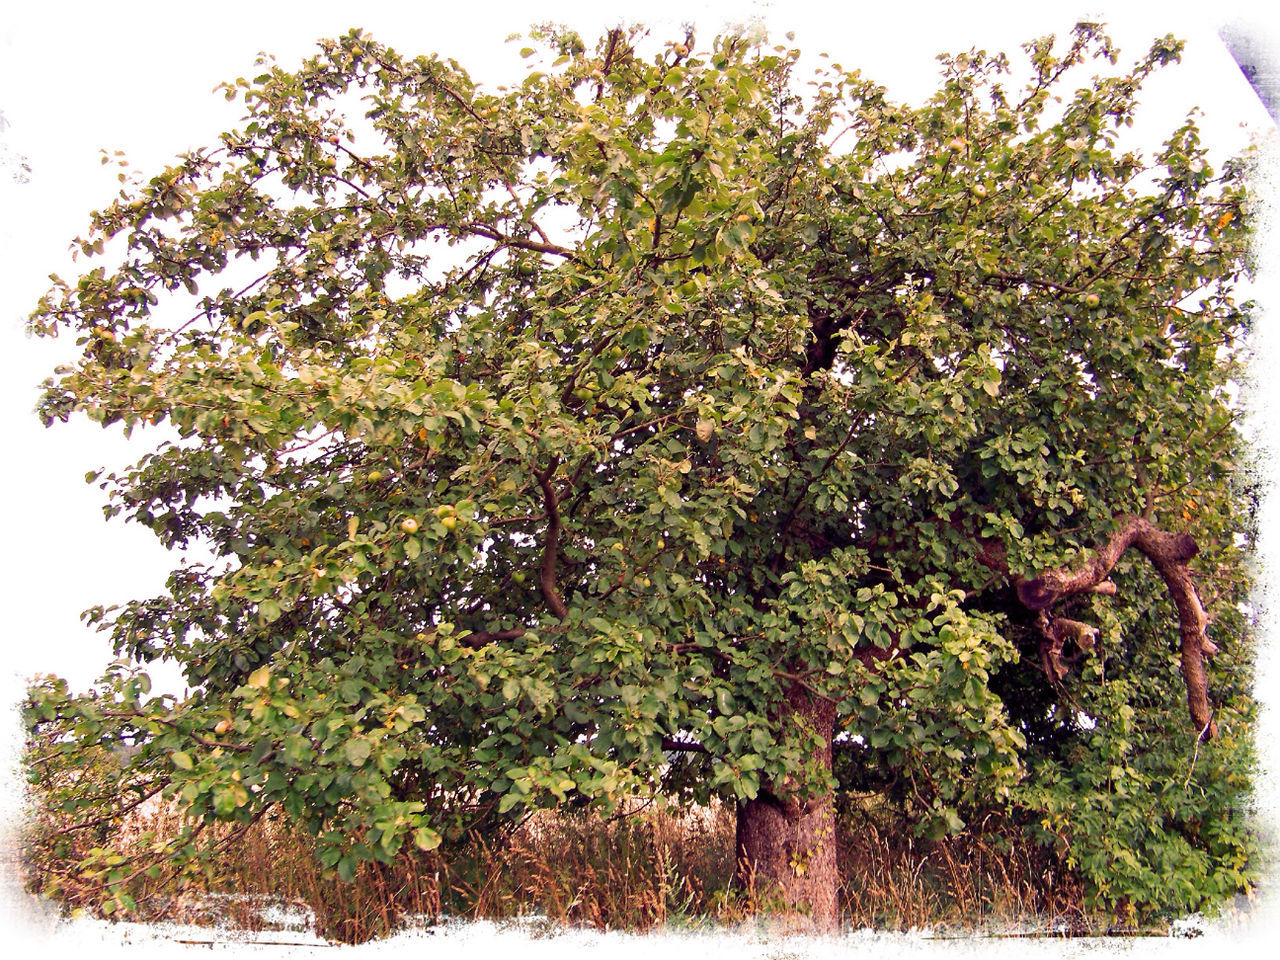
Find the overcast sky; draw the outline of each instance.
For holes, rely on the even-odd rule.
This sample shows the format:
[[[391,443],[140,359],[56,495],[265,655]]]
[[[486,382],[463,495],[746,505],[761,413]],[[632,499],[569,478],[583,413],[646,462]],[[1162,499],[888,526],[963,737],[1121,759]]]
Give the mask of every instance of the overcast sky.
[[[48,273],[73,274],[67,244],[86,227],[88,212],[107,204],[118,189],[115,166],[101,166],[99,149],[124,151],[132,167],[150,176],[180,152],[207,143],[239,121],[238,106],[211,92],[216,83],[252,75],[255,54],[267,50],[286,68],[312,53],[316,40],[358,26],[405,54],[436,52],[452,57],[490,87],[523,76],[525,64],[505,38],[539,20],[568,23],[589,38],[620,21],[643,21],[658,38],[679,36],[681,23],[694,21],[704,42],[727,25],[761,21],[780,43],[788,30],[806,53],[825,51],[847,68],[858,67],[901,99],[920,100],[934,90],[937,52],[977,46],[1017,54],[1020,43],[1049,32],[1065,35],[1078,18],[1105,20],[1121,49],[1122,62],[1139,57],[1154,37],[1171,32],[1189,41],[1184,62],[1149,83],[1140,129],[1156,143],[1196,105],[1203,110],[1204,141],[1225,157],[1273,126],[1216,35],[1221,25],[1242,21],[1263,38],[1280,38],[1275,19],[1259,20],[1255,3],[1069,4],[874,3],[847,2],[739,3],[659,0],[642,4],[559,2],[282,2],[228,0],[215,4],[30,2],[10,5],[0,18],[0,162],[23,156],[31,169],[25,184],[0,169],[0,425],[7,454],[0,475],[0,592],[4,613],[0,634],[0,706],[14,702],[31,674],[55,671],[83,688],[99,675],[111,656],[104,638],[83,628],[77,615],[88,606],[158,593],[173,561],[144,530],[102,520],[100,492],[82,481],[86,471],[125,464],[143,451],[83,422],[43,429],[31,414],[37,387],[69,347],[26,339],[23,321],[47,286]],[[1258,332],[1268,373],[1280,359],[1280,338],[1270,332],[1274,316]],[[1280,436],[1280,416],[1260,404],[1253,423],[1265,435]],[[1264,662],[1264,700],[1276,672]],[[1257,294],[1268,299],[1271,281],[1263,276]]]

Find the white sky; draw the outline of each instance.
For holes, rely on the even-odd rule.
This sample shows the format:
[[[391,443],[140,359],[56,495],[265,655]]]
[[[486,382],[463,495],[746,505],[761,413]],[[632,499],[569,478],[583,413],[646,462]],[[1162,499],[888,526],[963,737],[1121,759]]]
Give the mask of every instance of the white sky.
[[[523,76],[525,64],[505,38],[537,21],[567,22],[589,40],[620,20],[645,22],[656,38],[678,37],[682,22],[694,21],[704,43],[728,24],[762,20],[778,43],[789,29],[806,54],[824,50],[847,68],[858,67],[901,99],[918,100],[934,90],[937,52],[975,47],[1017,55],[1020,43],[1048,32],[1064,35],[1082,17],[1107,21],[1125,62],[1139,57],[1153,38],[1171,32],[1189,41],[1183,64],[1163,72],[1147,86],[1142,126],[1161,136],[1178,124],[1191,106],[1201,106],[1204,143],[1229,155],[1272,124],[1215,34],[1220,26],[1241,19],[1280,44],[1280,18],[1261,19],[1254,3],[1050,3],[1037,10],[1024,3],[709,2],[536,2],[283,2],[231,0],[205,6],[150,2],[71,3],[34,0],[0,12],[0,110],[8,124],[0,142],[31,163],[30,182],[18,185],[0,170],[0,422],[9,455],[0,476],[0,528],[7,542],[1,554],[0,708],[18,700],[27,678],[38,672],[57,672],[82,689],[98,676],[111,656],[104,638],[85,629],[77,615],[91,605],[157,594],[174,560],[143,530],[102,519],[100,491],[82,481],[87,470],[126,464],[141,452],[83,421],[44,430],[30,413],[40,383],[68,347],[25,338],[23,320],[46,289],[49,272],[73,275],[67,245],[87,225],[87,214],[115,196],[117,167],[100,165],[100,148],[125,151],[132,167],[151,175],[181,151],[203,144],[239,121],[238,106],[211,92],[216,83],[254,74],[254,56],[268,50],[286,68],[312,53],[316,39],[360,27],[405,54],[436,52],[452,57],[490,87]],[[1280,410],[1265,391],[1260,397],[1254,426],[1280,448]],[[1280,353],[1274,320],[1259,327],[1263,382]],[[1275,701],[1275,642],[1264,649],[1261,699]],[[1257,288],[1259,299],[1279,303],[1277,279],[1263,274]],[[14,719],[0,712],[0,746],[13,739]],[[1276,552],[1276,523],[1267,523],[1263,559]],[[14,791],[2,791],[0,812],[15,809]],[[1274,239],[1267,239],[1269,262],[1279,263]],[[1276,743],[1274,718],[1262,746]],[[1266,767],[1278,769],[1273,749]]]

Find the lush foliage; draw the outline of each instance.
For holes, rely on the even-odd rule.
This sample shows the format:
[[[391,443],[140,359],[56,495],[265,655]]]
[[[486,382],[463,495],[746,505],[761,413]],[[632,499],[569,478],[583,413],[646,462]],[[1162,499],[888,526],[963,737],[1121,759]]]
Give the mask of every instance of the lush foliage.
[[[77,696],[52,679],[32,689],[33,775],[87,820],[101,815],[102,792],[73,770],[86,751],[132,744],[108,798],[162,791],[200,818],[246,822],[280,808],[318,836],[320,860],[349,879],[358,865],[561,804],[611,809],[626,797],[747,800],[771,789],[821,795],[833,786],[812,758],[821,734],[784,707],[798,692],[836,704],[837,788],[883,791],[917,829],[939,837],[997,806],[1060,851],[1104,901],[1184,908],[1231,893],[1246,881],[1249,711],[1241,552],[1248,544],[1230,390],[1247,321],[1231,294],[1244,260],[1243,166],[1212,170],[1190,120],[1150,159],[1121,148],[1143,78],[1179,56],[1174,40],[1059,100],[1063,79],[1116,60],[1104,35],[1086,24],[1064,46],[1037,40],[1019,65],[978,52],[943,58],[940,92],[919,108],[894,104],[876,84],[833,65],[802,90],[793,75],[799,53],[722,37],[704,54],[674,42],[645,59],[638,38],[613,32],[591,53],[575,35],[548,32],[522,85],[486,93],[450,60],[402,57],[357,32],[326,44],[311,62],[228,85],[247,122],[96,212],[82,251],[111,260],[54,289],[31,318],[36,333],[75,335],[83,354],[49,382],[39,412],[49,422],[79,414],[128,430],[173,429],[135,468],[102,479],[112,513],[150,527],[167,546],[208,545],[216,559],[176,568],[165,595],[94,613],[122,659],[97,691]],[[1222,651],[1208,674],[1218,738],[1187,722],[1170,590],[1143,556],[1130,550],[1110,572],[1114,589],[1076,592],[1059,606],[1099,627],[1093,649],[1061,676],[1044,653],[1046,626],[1015,588],[1073,563],[1138,515],[1199,545],[1191,566]],[[194,693],[150,698],[141,665],[160,656],[180,662]],[[157,853],[180,863],[197,849],[179,838]],[[123,880],[135,864],[85,861]]]

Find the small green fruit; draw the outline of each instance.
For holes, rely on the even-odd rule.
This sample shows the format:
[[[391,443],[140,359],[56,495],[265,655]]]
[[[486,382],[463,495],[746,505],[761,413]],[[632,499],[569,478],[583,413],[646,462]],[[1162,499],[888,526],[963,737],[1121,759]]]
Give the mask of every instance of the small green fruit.
[[[419,528],[419,524],[418,520],[412,517],[404,519],[401,523],[401,529],[408,534],[413,534],[417,532]]]
[[[451,515],[441,517],[440,523],[444,526],[446,530],[451,531],[455,529],[458,523],[458,517]]]

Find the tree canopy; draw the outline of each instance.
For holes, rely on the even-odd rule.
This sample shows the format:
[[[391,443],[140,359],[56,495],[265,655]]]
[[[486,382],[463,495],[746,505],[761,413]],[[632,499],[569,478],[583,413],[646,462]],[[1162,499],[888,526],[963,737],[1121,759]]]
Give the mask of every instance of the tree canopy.
[[[1242,562],[1251,534],[1234,399],[1248,318],[1232,291],[1246,264],[1244,163],[1211,169],[1191,118],[1148,158],[1125,144],[1143,80],[1179,57],[1179,43],[1161,38],[1124,73],[1102,28],[1082,23],[1065,42],[1033,40],[1017,60],[977,51],[942,57],[939,92],[920,106],[897,104],[874,82],[832,63],[805,87],[793,51],[721,36],[707,50],[614,30],[592,48],[569,31],[540,30],[523,83],[488,92],[449,59],[402,56],[356,30],[292,71],[273,64],[224,88],[245,106],[245,123],[95,212],[81,250],[106,262],[54,287],[30,319],[36,334],[75,336],[81,356],[47,382],[39,415],[172,431],[132,468],[101,477],[109,513],[150,527],[167,547],[206,546],[215,559],[177,566],[164,595],[94,612],[120,657],[99,688],[83,695],[48,677],[31,689],[32,774],[87,820],[155,792],[174,798],[196,819],[248,822],[275,808],[311,828],[337,874],[553,805],[609,809],[634,796],[740,805],[739,853],[801,906],[828,917],[833,798],[878,790],[921,832],[938,837],[993,809],[1059,852],[1105,901],[1190,909],[1246,884],[1250,699]],[[107,797],[68,772],[96,752],[114,756],[131,743]],[[177,660],[193,690],[150,698],[146,662]],[[122,891],[133,866],[89,860],[79,869],[109,871]]]

